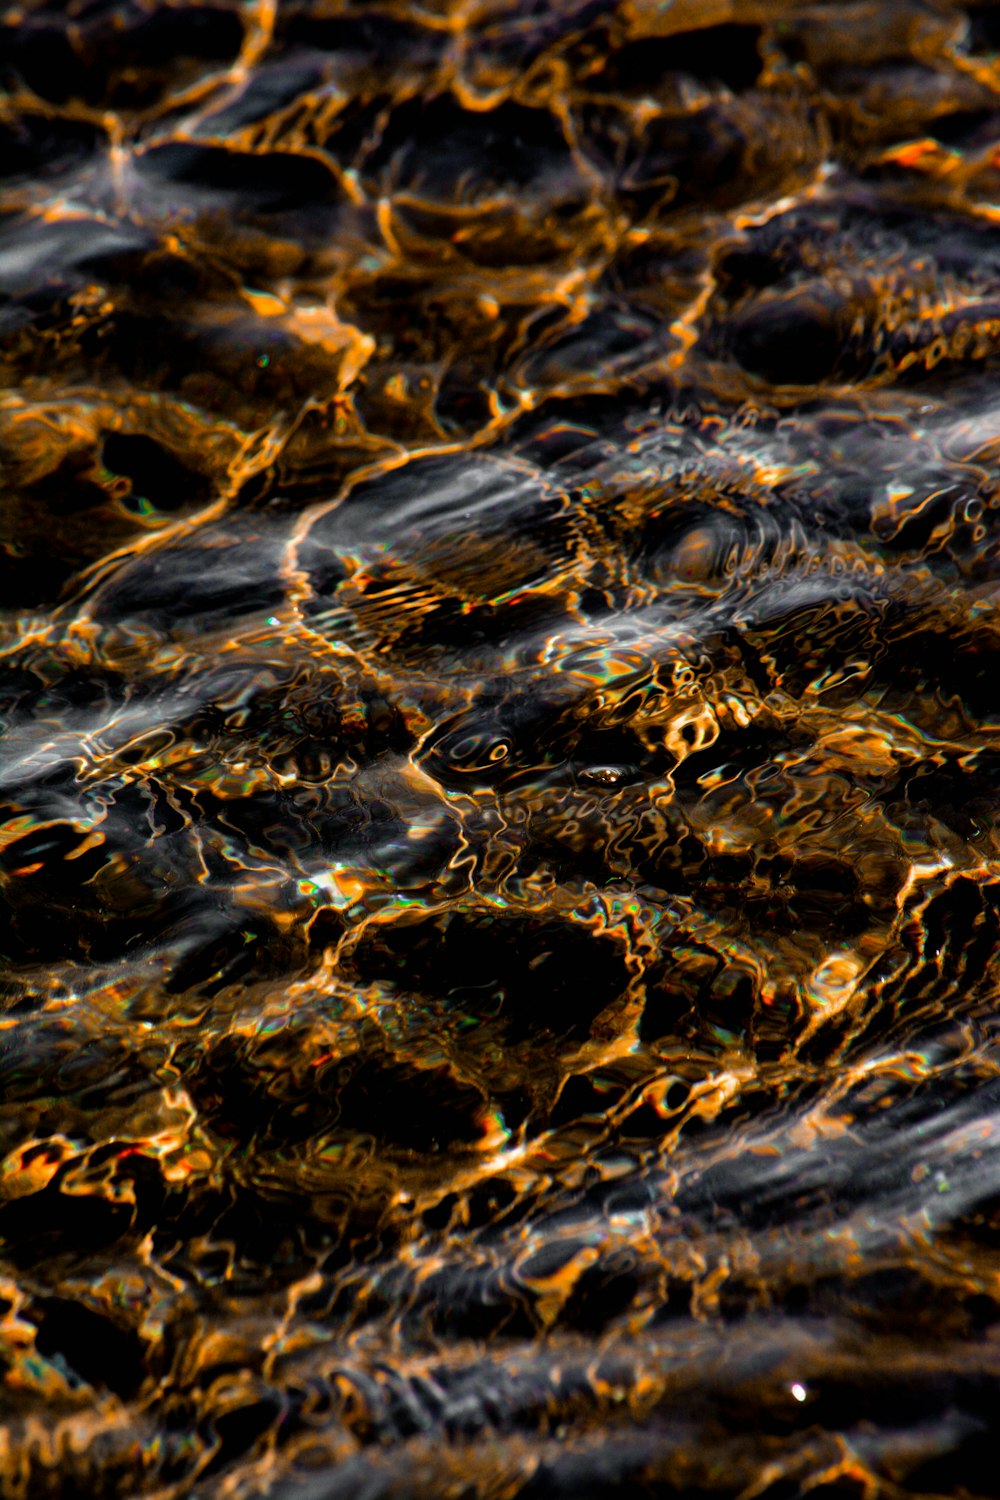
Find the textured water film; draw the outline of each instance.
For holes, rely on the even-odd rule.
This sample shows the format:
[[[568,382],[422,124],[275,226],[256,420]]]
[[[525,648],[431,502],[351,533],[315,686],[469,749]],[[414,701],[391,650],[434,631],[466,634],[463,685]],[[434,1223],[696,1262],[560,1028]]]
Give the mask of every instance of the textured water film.
[[[9,1500],[433,1500],[996,1496],[1000,1491],[1000,841],[1000,7],[925,0],[258,0],[26,0],[0,8],[0,1485]]]

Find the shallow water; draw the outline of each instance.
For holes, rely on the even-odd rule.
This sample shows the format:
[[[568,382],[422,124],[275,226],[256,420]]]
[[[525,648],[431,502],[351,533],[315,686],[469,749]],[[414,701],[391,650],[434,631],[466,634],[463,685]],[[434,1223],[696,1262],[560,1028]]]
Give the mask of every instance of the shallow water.
[[[428,0],[424,3],[23,3],[0,17],[1,707],[0,1488],[12,1497],[482,1497],[994,1495],[1000,1373],[1000,1050],[996,965],[1000,926],[1000,527],[1000,9],[900,0],[802,6],[775,0]]]

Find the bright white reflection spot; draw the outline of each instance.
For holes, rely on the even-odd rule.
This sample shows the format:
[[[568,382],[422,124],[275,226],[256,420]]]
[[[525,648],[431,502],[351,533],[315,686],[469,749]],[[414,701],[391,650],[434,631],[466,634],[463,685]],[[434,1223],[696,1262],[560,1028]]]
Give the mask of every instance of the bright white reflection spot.
[[[807,1394],[806,1389],[801,1383],[796,1383],[791,1386],[791,1393],[796,1400],[800,1402],[805,1402]]]

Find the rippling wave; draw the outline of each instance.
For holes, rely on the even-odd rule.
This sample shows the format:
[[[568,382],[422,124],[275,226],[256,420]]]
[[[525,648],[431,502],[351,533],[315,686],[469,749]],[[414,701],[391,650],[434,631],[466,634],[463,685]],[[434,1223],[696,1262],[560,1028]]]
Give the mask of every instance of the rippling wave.
[[[302,1500],[481,1497],[994,1495],[1000,1379],[1000,824],[1000,56],[1000,8],[935,0],[422,0],[24,0],[0,13],[0,969],[0,1487],[5,1495]]]

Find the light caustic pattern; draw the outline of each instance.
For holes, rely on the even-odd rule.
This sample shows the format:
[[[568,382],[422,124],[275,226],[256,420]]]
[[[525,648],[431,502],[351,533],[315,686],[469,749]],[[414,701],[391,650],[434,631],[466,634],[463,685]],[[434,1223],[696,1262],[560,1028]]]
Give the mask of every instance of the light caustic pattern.
[[[997,1038],[1000,400],[1000,11],[910,0],[793,5],[773,0],[428,0],[418,3],[25,0],[0,15],[0,463],[0,866],[2,886],[0,1061],[0,1488],[10,1497],[542,1497],[995,1495],[1000,1356],[1000,1046]]]

